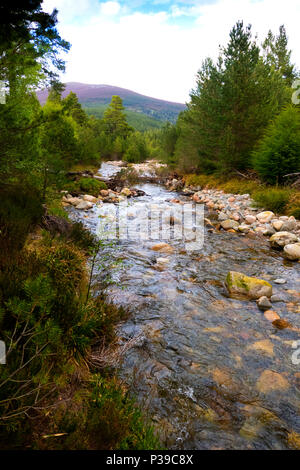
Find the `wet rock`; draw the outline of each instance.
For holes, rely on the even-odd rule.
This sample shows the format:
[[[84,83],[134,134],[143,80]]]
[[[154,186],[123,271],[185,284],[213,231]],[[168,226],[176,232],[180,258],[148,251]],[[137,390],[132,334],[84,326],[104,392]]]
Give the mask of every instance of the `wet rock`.
[[[84,201],[87,201],[93,203],[97,203],[98,201],[99,200],[95,197],[91,195],[84,195],[83,198]]]
[[[272,323],[275,327],[281,330],[283,329],[292,327],[292,326],[286,319],[282,319],[281,318],[274,320]]]
[[[273,212],[269,211],[265,211],[258,214],[257,213],[257,218],[260,223],[269,223],[275,216],[275,214]]]
[[[244,224],[240,224],[242,225],[239,225],[238,230],[242,233],[248,233],[250,229],[249,225]]]
[[[266,394],[275,391],[283,391],[289,388],[289,382],[280,374],[271,370],[265,370],[261,375],[256,383],[256,387],[259,392]]]
[[[272,306],[271,302],[269,300],[266,296],[261,296],[257,301],[257,305],[260,310],[264,311],[270,309]]]
[[[270,300],[272,300],[270,301],[274,303],[279,302],[284,302],[283,296],[282,298],[279,294],[274,294],[275,295],[272,295]]]
[[[263,230],[263,235],[266,236],[271,236],[276,233],[274,228],[269,224],[267,224],[265,228],[265,230]]]
[[[288,439],[287,437],[288,445],[294,449],[299,450],[300,450],[300,434],[297,433],[293,431],[289,433],[288,434]]]
[[[267,310],[264,312],[264,316],[268,321],[272,322],[281,318],[279,316],[275,311],[271,310]]]
[[[107,197],[109,195],[109,191],[104,189],[100,191],[100,195],[103,197]]]
[[[82,199],[77,197],[70,197],[72,198],[68,198],[68,203],[76,207],[76,206],[82,202]]]
[[[172,246],[166,243],[162,242],[163,243],[159,243],[151,247],[153,248],[150,248],[154,251],[160,252],[163,253],[173,253],[174,249]]]
[[[298,238],[296,235],[289,232],[284,231],[280,231],[271,236],[270,241],[271,245],[273,248],[282,249],[286,245],[298,242]]]
[[[267,281],[247,276],[243,274],[238,272],[230,271],[226,278],[226,285],[228,290],[230,294],[235,294],[245,296],[250,299],[256,300],[263,296],[271,297],[272,293],[272,286]]]
[[[88,210],[92,208],[94,204],[90,202],[82,200],[81,201],[80,203],[76,205],[76,209],[81,210]]]
[[[238,222],[230,219],[228,219],[226,220],[221,222],[221,225],[224,230],[229,230],[231,229],[238,230],[239,224]]]
[[[300,259],[300,243],[295,243],[291,244],[288,244],[284,246],[284,255],[287,259],[296,261]]]
[[[282,285],[280,284],[285,284],[287,282],[286,279],[280,278],[278,278],[274,280],[274,283],[278,284]]]

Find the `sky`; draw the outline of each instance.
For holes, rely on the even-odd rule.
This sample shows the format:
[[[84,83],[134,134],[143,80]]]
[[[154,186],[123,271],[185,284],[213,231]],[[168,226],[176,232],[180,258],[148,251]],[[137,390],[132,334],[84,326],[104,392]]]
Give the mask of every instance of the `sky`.
[[[66,73],[61,77],[64,82],[73,81],[92,84],[105,84],[123,87],[152,97],[184,103],[188,101],[190,92],[196,85],[196,74],[205,58],[209,56],[214,59],[218,56],[219,46],[227,44],[230,30],[238,20],[243,20],[245,24],[252,24],[253,35],[257,35],[259,44],[263,41],[269,29],[277,33],[281,24],[285,25],[289,39],[289,46],[292,51],[292,60],[300,69],[300,0],[159,0],[147,1],[143,0],[117,1],[83,0],[44,0],[43,9],[51,13],[54,7],[58,9],[58,29],[63,39],[68,40],[72,46],[66,58]]]

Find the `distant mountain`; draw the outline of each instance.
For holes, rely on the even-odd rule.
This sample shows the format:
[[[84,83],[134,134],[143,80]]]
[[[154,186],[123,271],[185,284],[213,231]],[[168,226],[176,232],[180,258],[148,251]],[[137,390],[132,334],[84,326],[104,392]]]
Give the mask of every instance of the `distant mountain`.
[[[123,88],[107,85],[95,85],[72,82],[68,82],[62,96],[64,97],[72,91],[77,95],[79,101],[82,105],[90,114],[93,109],[96,115],[97,108],[103,110],[103,105],[107,106],[110,102],[113,95],[117,95],[121,97],[127,110],[136,113],[140,113],[160,121],[166,121],[175,122],[179,113],[185,109],[185,104],[171,102],[149,97]],[[37,93],[40,103],[44,104],[48,95],[48,90],[42,90]]]

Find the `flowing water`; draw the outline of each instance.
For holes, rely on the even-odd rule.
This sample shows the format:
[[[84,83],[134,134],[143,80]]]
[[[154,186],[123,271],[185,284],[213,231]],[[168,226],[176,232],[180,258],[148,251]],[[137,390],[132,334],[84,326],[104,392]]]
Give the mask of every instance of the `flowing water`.
[[[138,344],[127,352],[121,367],[120,374],[148,413],[152,421],[160,431],[165,446],[170,449],[289,449],[291,432],[300,433],[300,364],[293,364],[292,355],[297,358],[294,342],[299,340],[300,314],[300,264],[284,261],[280,253],[270,250],[268,241],[226,232],[210,232],[205,228],[203,248],[199,251],[187,251],[184,243],[179,240],[167,242],[175,247],[172,254],[163,254],[150,250],[155,241],[122,240],[105,248],[111,264],[122,258],[122,264],[112,272],[116,283],[108,287],[109,298],[115,302],[130,307],[131,316],[119,329],[120,336],[123,342],[139,336]],[[273,284],[273,293],[279,293],[286,302],[273,303],[276,312],[291,323],[295,329],[278,330],[264,316],[254,302],[229,298],[224,287],[224,280],[229,269],[268,280]],[[169,201],[178,196],[159,185],[145,184],[137,187],[147,195],[130,200],[130,219],[141,220],[147,217],[149,204],[173,208],[175,216],[180,213],[182,206]],[[90,230],[95,231],[100,220],[111,216],[114,204],[105,204],[86,213],[72,210],[73,216],[82,220]],[[107,177],[114,167],[104,163],[100,172]],[[162,268],[158,268],[155,260],[160,257],[169,258]],[[94,290],[101,284],[102,273],[95,273]],[[274,285],[275,278],[283,278],[288,281],[283,285]]]

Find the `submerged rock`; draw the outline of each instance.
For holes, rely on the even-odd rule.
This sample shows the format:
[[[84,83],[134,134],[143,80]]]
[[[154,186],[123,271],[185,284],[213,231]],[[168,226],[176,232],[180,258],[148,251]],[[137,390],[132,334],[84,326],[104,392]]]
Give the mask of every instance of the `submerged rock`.
[[[159,243],[153,246],[152,247],[151,249],[158,252],[165,253],[173,253],[174,249],[172,246],[166,243],[162,242],[163,243]]]
[[[265,318],[269,321],[272,322],[280,319],[279,315],[276,312],[272,310],[266,310],[264,313]]]
[[[256,386],[257,390],[261,393],[265,394],[270,392],[275,391],[285,390],[289,388],[289,382],[280,374],[271,370],[265,370],[261,375],[258,380]]]
[[[272,293],[272,288],[271,284],[264,280],[259,279],[252,277],[250,277],[238,272],[230,271],[226,278],[226,285],[228,290],[230,294],[235,294],[245,296],[250,299],[256,300],[263,296],[271,297]]]

